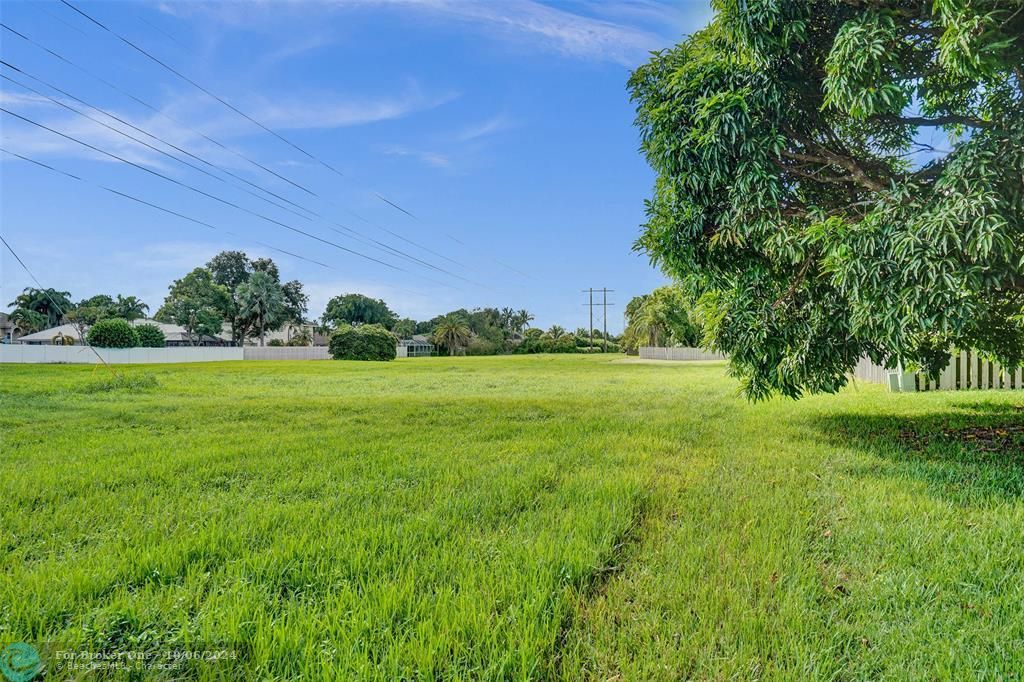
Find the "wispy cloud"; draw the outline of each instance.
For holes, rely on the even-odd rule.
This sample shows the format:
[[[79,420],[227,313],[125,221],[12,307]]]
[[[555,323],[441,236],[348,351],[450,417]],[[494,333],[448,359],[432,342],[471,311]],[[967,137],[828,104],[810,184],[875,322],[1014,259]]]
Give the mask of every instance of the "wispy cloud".
[[[400,145],[392,145],[382,148],[382,153],[393,156],[411,157],[419,160],[429,165],[437,167],[448,167],[452,164],[449,157],[441,153],[423,150],[415,149]]]
[[[253,100],[248,109],[248,113],[266,125],[279,129],[324,129],[346,127],[403,118],[413,114],[436,108],[457,98],[459,94],[455,92],[447,92],[435,95],[427,95],[414,85],[402,94],[380,98],[354,97],[340,98],[334,95],[315,93],[300,97],[276,98],[263,97]]]
[[[480,122],[468,126],[457,133],[456,139],[461,142],[466,142],[486,137],[510,128],[513,126],[513,122],[503,114],[499,114]]]
[[[261,30],[279,29],[281,21],[308,21],[310,16],[323,23],[325,10],[355,11],[393,8],[405,12],[416,11],[476,26],[499,38],[581,59],[616,62],[631,67],[643,61],[649,51],[666,45],[666,35],[660,35],[664,20],[670,24],[664,27],[671,38],[677,27],[671,25],[672,12],[661,5],[644,0],[633,2],[584,2],[556,7],[533,0],[327,0],[312,2],[294,0],[290,2],[195,2],[162,3],[157,6],[163,12],[182,18],[202,14],[206,19],[228,27]],[[707,2],[685,0],[703,9]],[[572,12],[565,7],[578,7],[587,13]],[[642,28],[640,24],[657,28]]]
[[[644,59],[647,52],[665,44],[665,39],[655,33],[626,24],[578,14],[530,0],[479,1],[463,0],[337,0],[337,5],[364,7],[370,4],[388,5],[420,10],[479,25],[507,39],[527,39],[537,45],[572,57],[615,62],[632,67]]]

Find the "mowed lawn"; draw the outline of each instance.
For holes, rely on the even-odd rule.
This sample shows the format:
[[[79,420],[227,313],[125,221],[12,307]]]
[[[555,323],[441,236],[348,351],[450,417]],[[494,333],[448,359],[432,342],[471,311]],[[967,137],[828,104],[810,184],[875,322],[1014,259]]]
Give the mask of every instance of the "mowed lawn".
[[[1024,392],[890,394],[876,386],[859,384],[838,395],[747,404],[721,363],[649,364],[585,356],[409,359],[391,363],[251,362],[117,368],[124,377],[155,376],[157,385],[104,390],[109,371],[85,366],[0,366],[0,646],[12,641],[49,642],[96,651],[231,646],[240,658],[229,664],[194,663],[184,676],[229,679],[746,679],[1015,678],[1024,670]]]

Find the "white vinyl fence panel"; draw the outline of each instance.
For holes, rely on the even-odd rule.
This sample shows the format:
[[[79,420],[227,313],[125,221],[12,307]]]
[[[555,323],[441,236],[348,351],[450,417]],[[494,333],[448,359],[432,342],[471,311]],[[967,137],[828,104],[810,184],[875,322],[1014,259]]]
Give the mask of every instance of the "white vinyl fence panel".
[[[1024,389],[1024,370],[1017,368],[1013,370],[1004,368],[997,363],[982,359],[975,351],[961,351],[954,354],[950,362],[936,380],[922,373],[910,376],[907,384],[913,383],[909,390],[925,391],[944,390]],[[854,372],[856,378],[864,381],[876,383],[888,383],[888,375],[891,371],[864,358],[858,364]]]
[[[10,344],[0,344],[0,363],[32,363],[97,364],[101,362],[97,354],[108,364],[188,363],[197,362],[226,361],[243,360],[243,349],[238,347],[186,347],[107,349],[98,348],[94,351],[86,346],[69,346]]]
[[[714,352],[710,352],[699,348],[685,347],[640,347],[638,350],[640,358],[654,360],[689,361],[700,361],[725,360],[726,356],[722,354]]]
[[[325,360],[330,359],[328,348],[324,346],[292,347],[261,347],[247,346],[243,348],[245,360]]]

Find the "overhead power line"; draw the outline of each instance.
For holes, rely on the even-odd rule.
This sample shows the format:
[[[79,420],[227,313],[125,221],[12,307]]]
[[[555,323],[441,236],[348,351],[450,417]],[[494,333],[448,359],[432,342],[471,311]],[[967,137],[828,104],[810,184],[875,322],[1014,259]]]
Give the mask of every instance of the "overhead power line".
[[[59,313],[62,318],[66,317],[66,313],[50,294],[47,288],[45,288],[27,265],[9,243],[4,239],[2,234],[0,234],[0,241],[11,254],[31,279]],[[81,340],[96,356],[102,364],[112,371],[116,377],[116,372],[96,350],[89,342],[83,333]]]
[[[0,21],[0,27],[64,63],[81,72],[164,118],[186,129],[219,148],[239,158],[273,176],[335,208],[342,210],[363,222],[423,251],[461,267],[466,266],[462,263],[365,217],[347,208],[340,206],[305,186],[268,167],[237,150],[192,127],[155,106],[23,33]],[[316,212],[218,166],[213,167],[253,187],[302,210],[321,217]],[[335,222],[331,224],[370,240],[395,254],[415,261],[437,270],[442,270],[402,251],[386,245],[347,226]],[[39,82],[44,82],[21,69],[20,72]],[[520,272],[498,261],[494,261],[516,272]],[[61,92],[57,87],[47,85],[56,91]],[[471,280],[465,280],[475,284],[480,284]],[[162,140],[168,146],[175,146]],[[105,115],[115,116],[104,111]]]
[[[109,152],[2,107],[0,111],[92,150],[179,186],[268,222],[274,224],[322,243],[395,270],[408,273],[405,269],[367,255],[264,215],[241,206],[235,203],[213,195],[205,191]]]
[[[91,182],[75,174],[62,170],[38,160],[20,154],[0,146],[0,151],[58,174],[101,189],[121,197],[202,226],[223,232],[229,235],[246,239],[262,247],[329,269],[336,269],[331,266],[311,258],[244,236],[202,220],[197,219],[172,209],[167,208],[129,194],[98,183]]]
[[[0,58],[0,64],[9,68],[103,115],[108,117],[214,169],[236,178],[273,196],[279,196],[272,192],[250,182],[211,162],[143,129],[108,111],[89,103],[49,82],[33,75],[22,69]],[[333,231],[347,236],[366,245],[428,268],[444,273],[444,269],[373,238],[343,224],[328,220],[319,213],[282,198],[325,223]],[[126,133],[8,76],[0,74],[1,77],[62,107],[69,110],[174,160],[228,184],[225,180]],[[292,214],[307,220],[312,219],[242,187],[235,187]],[[341,228],[344,232],[337,230],[334,226]]]

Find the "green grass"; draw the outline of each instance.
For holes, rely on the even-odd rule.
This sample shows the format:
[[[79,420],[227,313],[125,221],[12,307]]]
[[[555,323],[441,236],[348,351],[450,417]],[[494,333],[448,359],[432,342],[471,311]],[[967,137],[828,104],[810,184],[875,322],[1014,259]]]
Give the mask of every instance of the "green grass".
[[[719,363],[643,364],[580,356],[404,359],[393,363],[259,362],[118,368],[127,379],[111,381],[105,369],[79,366],[3,366],[0,370],[0,645],[19,640],[101,651],[223,645],[238,651],[235,662],[189,665],[186,678],[681,679],[1018,678],[1024,666],[1024,468],[1020,434],[1024,394],[1005,392],[891,394],[868,384],[798,402],[745,403]]]

